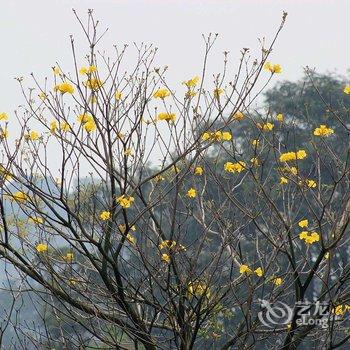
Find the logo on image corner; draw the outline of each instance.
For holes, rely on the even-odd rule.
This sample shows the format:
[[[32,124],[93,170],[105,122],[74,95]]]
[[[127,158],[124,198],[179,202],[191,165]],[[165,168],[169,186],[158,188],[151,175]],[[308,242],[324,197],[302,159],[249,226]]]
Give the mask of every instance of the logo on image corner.
[[[272,328],[276,325],[286,325],[290,323],[292,319],[293,315],[293,309],[286,304],[282,302],[278,301],[273,304],[266,300],[260,300],[263,310],[258,313],[258,317],[261,323],[267,327]]]

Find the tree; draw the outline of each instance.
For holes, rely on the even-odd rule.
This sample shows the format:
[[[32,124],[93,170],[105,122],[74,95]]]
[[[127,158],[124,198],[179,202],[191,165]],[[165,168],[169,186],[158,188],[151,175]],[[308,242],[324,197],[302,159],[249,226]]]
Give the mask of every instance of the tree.
[[[285,142],[286,137],[297,141],[298,125],[292,117],[254,111],[252,107],[257,95],[255,85],[259,78],[268,83],[283,68],[267,61],[273,45],[285,21],[286,13],[270,47],[261,47],[261,59],[251,61],[248,50],[244,48],[236,74],[227,71],[228,53],[224,55],[223,73],[214,76],[211,88],[207,87],[206,64],[217,36],[209,35],[205,40],[205,57],[201,76],[184,81],[184,94],[176,94],[166,80],[166,68],[154,68],[153,61],[156,51],[152,46],[136,46],[138,60],[131,74],[123,73],[122,67],[127,48],[115,48],[114,59],[97,50],[103,37],[97,30],[98,24],[90,11],[86,25],[77,17],[86,35],[90,51],[82,68],[72,39],[74,71],[66,74],[57,63],[43,85],[33,74],[36,89],[24,87],[22,79],[18,79],[27,104],[16,115],[22,128],[14,148],[10,141],[6,123],[1,126],[3,158],[1,196],[2,230],[0,256],[12,264],[26,279],[28,285],[54,315],[57,335],[38,328],[30,334],[32,342],[48,348],[173,349],[189,350],[203,347],[223,350],[244,347],[293,349],[306,341],[313,346],[321,342],[330,348],[340,347],[350,337],[346,332],[349,270],[346,261],[339,261],[338,254],[348,243],[347,233],[350,218],[349,165],[342,152],[350,148],[334,149],[332,142],[348,131],[339,111],[332,127],[315,125],[302,142]],[[293,307],[288,323],[266,324],[259,299],[291,305],[314,296],[330,305],[327,330],[310,323],[300,324],[297,307]],[[161,155],[159,163],[150,164],[156,152]],[[50,165],[53,147],[57,158],[55,166]],[[68,334],[67,325],[75,326],[74,331]]]

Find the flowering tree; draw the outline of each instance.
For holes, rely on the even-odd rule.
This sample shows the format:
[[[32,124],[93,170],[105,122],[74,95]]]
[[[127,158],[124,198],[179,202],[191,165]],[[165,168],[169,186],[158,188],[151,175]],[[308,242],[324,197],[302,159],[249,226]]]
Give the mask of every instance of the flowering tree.
[[[196,349],[200,347],[222,349],[257,347],[293,349],[303,342],[321,341],[332,349],[348,341],[345,314],[347,310],[349,269],[346,261],[338,261],[338,253],[347,247],[350,215],[348,147],[347,154],[336,154],[331,146],[340,128],[349,131],[343,115],[337,113],[331,125],[315,125],[302,146],[294,143],[295,117],[253,109],[254,101],[261,92],[256,85],[260,76],[263,88],[282,70],[281,66],[267,61],[273,45],[285,21],[286,13],[270,47],[262,46],[260,60],[251,60],[248,48],[244,49],[236,73],[227,71],[228,52],[224,54],[224,68],[209,84],[206,74],[207,61],[216,37],[205,38],[205,53],[201,76],[196,76],[175,87],[167,85],[165,68],[154,68],[155,49],[150,46],[137,47],[137,61],[131,74],[123,72],[123,61],[127,48],[116,48],[112,59],[97,50],[101,39],[97,30],[98,24],[90,11],[86,25],[77,17],[86,35],[90,50],[82,66],[72,38],[74,65],[73,73],[66,73],[57,63],[43,85],[34,75],[35,88],[25,89],[22,78],[18,78],[27,105],[15,114],[22,130],[13,144],[8,129],[6,113],[1,114],[2,167],[1,172],[1,210],[2,224],[0,256],[15,267],[23,279],[23,286],[33,291],[37,301],[48,310],[57,330],[54,337],[46,327],[25,333],[32,344],[65,349],[91,348],[136,349]],[[266,324],[260,300],[292,304],[311,298],[330,303],[327,328],[322,330],[314,324],[301,325],[295,308],[286,323]],[[46,323],[49,317],[41,312]]]

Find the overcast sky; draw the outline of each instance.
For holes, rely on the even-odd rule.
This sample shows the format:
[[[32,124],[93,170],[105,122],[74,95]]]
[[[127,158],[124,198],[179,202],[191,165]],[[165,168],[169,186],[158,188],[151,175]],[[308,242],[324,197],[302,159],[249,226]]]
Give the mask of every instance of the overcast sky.
[[[239,51],[242,47],[258,48],[258,37],[271,38],[279,23],[283,9],[289,13],[287,23],[275,47],[272,60],[281,64],[285,71],[278,79],[296,79],[301,76],[303,66],[308,65],[314,67],[319,71],[336,70],[340,73],[346,73],[350,66],[349,44],[349,22],[350,0],[176,0],[70,0],[0,0],[1,52],[1,68],[0,73],[1,85],[0,111],[11,113],[16,106],[23,102],[13,76],[26,75],[33,71],[40,75],[46,75],[50,67],[58,60],[65,68],[70,69],[69,33],[80,39],[81,32],[71,10],[73,6],[83,16],[89,7],[95,9],[96,16],[104,26],[108,26],[110,30],[103,43],[103,47],[109,48],[114,44],[119,44],[145,41],[154,43],[159,49],[158,62],[169,65],[169,79],[177,79],[181,81],[187,77],[198,74],[203,52],[202,33],[214,32],[221,34],[210,63],[221,67],[223,50],[228,50],[233,60],[238,59]]]

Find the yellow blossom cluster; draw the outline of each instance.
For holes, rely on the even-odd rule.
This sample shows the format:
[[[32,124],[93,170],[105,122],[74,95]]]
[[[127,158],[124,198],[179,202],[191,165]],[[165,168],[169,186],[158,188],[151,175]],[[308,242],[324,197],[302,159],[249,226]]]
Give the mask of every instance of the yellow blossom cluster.
[[[243,264],[241,265],[239,270],[240,274],[249,274],[253,273],[253,270],[247,265]],[[258,268],[254,270],[254,272],[258,277],[262,277],[263,275],[263,269],[260,267],[258,267]]]
[[[312,244],[320,240],[320,236],[317,232],[313,232],[315,231],[309,233],[308,231],[304,230],[299,235],[299,237],[300,239],[305,241],[305,243],[310,244]],[[303,219],[298,222],[299,227],[308,229],[307,228],[309,224],[309,223],[308,219]]]
[[[300,239],[305,241],[305,243],[310,244],[312,244],[319,241],[320,239],[320,237],[318,233],[317,232],[313,232],[309,233],[308,231],[302,231],[299,235],[299,237]]]
[[[266,132],[271,131],[273,130],[274,126],[275,125],[269,122],[266,123],[262,124],[261,123],[257,123],[257,127],[261,130]]]
[[[41,135],[37,132],[32,130],[28,133],[24,135],[24,138],[27,140],[35,141],[39,140],[40,136]]]
[[[197,193],[196,189],[192,188],[191,188],[187,191],[186,196],[190,198],[195,198],[197,194]]]
[[[173,113],[162,112],[157,115],[156,120],[162,120],[160,121],[164,120],[168,122],[175,122],[176,120],[176,115],[177,114]]]
[[[246,163],[242,161],[241,161],[234,163],[230,162],[226,162],[224,165],[224,170],[231,173],[238,173],[242,172],[245,168],[246,167]]]
[[[341,316],[345,314],[345,312],[350,310],[350,305],[344,304],[345,305],[339,304],[341,305],[338,305],[332,308],[331,312],[336,315],[339,316]]]
[[[200,297],[204,296],[207,298],[209,298],[211,294],[211,292],[209,288],[205,283],[198,281],[194,282],[189,282],[188,287],[188,293],[193,296]]]
[[[108,211],[102,211],[100,214],[100,219],[104,221],[109,220],[111,217],[111,213]]]
[[[96,125],[93,117],[90,115],[86,113],[85,113],[83,114],[82,114],[77,117],[77,121],[84,124],[84,128],[88,133],[92,132],[96,130]]]
[[[197,166],[196,168],[195,166],[194,173],[195,175],[199,175],[199,176],[203,175],[204,170],[203,169],[201,166]]]
[[[130,208],[134,201],[134,197],[130,196],[128,196],[122,195],[117,198],[116,201],[119,205],[126,209],[126,208]]]
[[[153,95],[154,98],[164,99],[169,96],[170,96],[170,91],[168,89],[162,88],[163,89],[158,89]]]
[[[1,114],[0,112],[0,121],[7,121],[8,120],[8,116],[7,113],[2,112]]]
[[[343,90],[344,93],[346,94],[350,94],[350,85],[346,85]]]
[[[280,162],[285,162],[304,159],[307,155],[306,151],[304,150],[299,150],[295,152],[290,152],[282,153],[279,158]]]
[[[280,64],[273,64],[269,62],[266,62],[264,65],[264,69],[271,72],[272,74],[277,73],[277,74],[282,73],[282,68]]]
[[[64,121],[60,122],[58,126],[57,120],[56,122],[55,120],[50,123],[50,132],[53,134],[55,134],[58,128],[59,129],[63,131],[63,132],[67,132],[71,130],[70,124]]]
[[[31,216],[30,218],[29,216],[28,222],[34,224],[43,224],[44,220],[42,217],[35,216]]]
[[[232,139],[232,135],[230,132],[224,131],[225,132],[219,131],[215,131],[213,132],[205,132],[203,133],[201,139],[204,141],[208,141],[206,140],[213,141],[229,141]]]
[[[118,230],[119,228],[120,232],[124,234],[126,231],[126,224],[121,224],[119,225],[118,226]],[[136,227],[137,226],[133,225],[130,227],[129,225],[130,230],[135,232],[136,231]]]
[[[122,92],[118,91],[116,91],[114,96],[116,101],[120,101],[122,98]]]
[[[92,65],[91,65],[88,67],[84,66],[80,68],[79,73],[82,75],[90,74],[97,71],[97,70],[96,66]]]
[[[91,90],[96,91],[100,89],[103,86],[104,82],[97,78],[90,78],[85,82],[85,86]]]
[[[245,115],[240,111],[238,111],[233,115],[232,119],[237,121],[241,121],[245,119]]]
[[[29,198],[27,194],[21,191],[16,191],[18,192],[13,193],[11,199],[12,199],[17,202],[22,203],[28,200]]]
[[[73,85],[67,82],[62,82],[64,83],[59,84],[54,87],[54,91],[59,92],[62,94],[63,94],[67,93],[72,94],[74,93],[74,89]]]
[[[47,251],[48,250],[48,246],[46,244],[40,243],[38,244],[37,244],[35,248],[38,253],[42,253]]]
[[[224,90],[220,88],[215,88],[213,92],[214,97],[217,99],[219,99],[221,94],[225,91]]]
[[[333,134],[334,132],[334,130],[330,128],[323,124],[322,123],[319,127],[315,128],[314,133],[313,131],[314,136],[323,136],[327,137]]]

